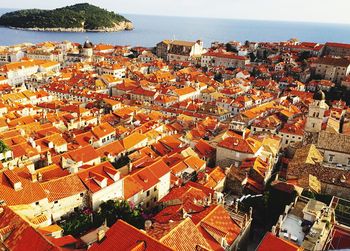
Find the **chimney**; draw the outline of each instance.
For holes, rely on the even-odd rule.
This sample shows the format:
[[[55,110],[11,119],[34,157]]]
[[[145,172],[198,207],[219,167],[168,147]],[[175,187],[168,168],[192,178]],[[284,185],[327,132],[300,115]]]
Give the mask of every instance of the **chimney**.
[[[34,172],[30,172],[31,177],[31,181],[33,182],[37,182],[38,180],[37,179],[37,175],[35,171]]]
[[[145,230],[147,231],[151,228],[152,224],[152,221],[150,220],[146,220],[145,223]]]
[[[209,174],[205,173],[205,182],[208,182],[209,178]]]
[[[186,217],[187,213],[184,208],[182,208],[182,211],[183,219],[187,218]]]
[[[225,237],[222,237],[221,240],[221,245],[225,250],[228,245],[227,241]]]
[[[36,143],[33,138],[29,137],[29,139],[28,140],[32,147],[35,148],[36,147]]]
[[[213,194],[209,193],[208,202],[208,206],[211,205],[212,201],[212,195]]]
[[[50,151],[47,151],[47,157],[46,155],[47,159],[47,165],[51,165],[52,163],[52,156]]]
[[[102,242],[105,237],[105,230],[101,228],[101,229],[98,230],[97,235],[97,242]]]
[[[128,165],[128,173],[131,173],[132,171],[133,166],[132,162],[129,162]]]
[[[37,175],[37,181],[41,182],[43,177],[42,174],[43,173],[38,172]]]
[[[66,160],[62,155],[61,160],[61,166],[63,169],[67,168],[67,161]]]
[[[282,225],[283,217],[284,216],[280,215],[278,220],[278,224],[281,225]]]
[[[276,235],[276,226],[273,226],[271,231],[273,235],[277,236]]]
[[[40,153],[41,151],[41,147],[42,146],[38,145],[35,147],[38,152]]]
[[[89,140],[89,144],[92,145],[93,145],[94,142],[93,137],[90,137]]]

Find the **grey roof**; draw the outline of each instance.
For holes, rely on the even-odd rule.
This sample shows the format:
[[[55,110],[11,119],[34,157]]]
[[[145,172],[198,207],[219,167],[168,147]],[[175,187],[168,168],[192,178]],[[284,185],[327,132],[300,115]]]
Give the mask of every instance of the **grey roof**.
[[[348,135],[337,133],[325,131],[320,131],[318,139],[317,148],[320,149],[338,152],[347,153],[345,154],[350,154],[350,135]]]

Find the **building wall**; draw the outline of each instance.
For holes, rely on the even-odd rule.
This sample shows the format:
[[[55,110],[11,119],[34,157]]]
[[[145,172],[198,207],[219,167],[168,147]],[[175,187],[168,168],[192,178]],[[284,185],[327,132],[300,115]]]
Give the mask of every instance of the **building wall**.
[[[69,213],[74,211],[74,209],[78,207],[79,208],[86,206],[85,201],[86,192],[82,192],[81,194],[78,194],[55,201],[50,202],[49,205],[51,212],[53,220],[56,221],[60,219],[63,216]]]
[[[158,189],[159,189],[158,196],[158,201],[162,199],[163,197],[169,193],[170,187],[170,172],[160,178],[159,180]]]
[[[228,149],[218,146],[217,149],[216,161],[216,165],[223,167],[227,167],[233,164],[237,167],[239,166],[244,159],[249,158],[253,158],[254,156],[254,154],[244,153],[239,152]]]
[[[319,75],[325,79],[333,81],[337,83],[340,83],[348,74],[349,76],[350,66],[344,67],[330,65],[322,64],[316,64],[316,72],[315,70],[316,75]]]
[[[350,190],[348,187],[344,186],[334,185],[335,184],[322,183],[321,186],[322,192],[323,194],[327,194],[350,200]]]
[[[123,180],[118,180],[118,181],[104,188],[102,188],[97,192],[91,194],[91,201],[93,210],[94,210],[98,209],[99,205],[104,202],[110,200],[118,199],[119,198],[123,198]]]
[[[281,137],[281,148],[285,148],[289,146],[292,143],[300,142],[303,141],[303,135],[297,135],[285,133],[279,132],[277,135]]]
[[[141,196],[142,199],[141,200],[143,203],[143,207],[147,209],[151,208],[154,205],[159,201],[159,184],[156,184],[156,185],[143,192]]]
[[[328,110],[328,105],[326,105],[324,100],[318,101],[320,100],[316,100],[309,106],[309,110],[306,121],[305,130],[308,132],[320,132],[322,128],[322,124],[324,117],[325,111]]]
[[[331,164],[341,164],[341,165],[350,167],[350,153],[346,154],[346,153],[337,152],[325,150],[324,152],[323,150],[324,156],[324,162]]]

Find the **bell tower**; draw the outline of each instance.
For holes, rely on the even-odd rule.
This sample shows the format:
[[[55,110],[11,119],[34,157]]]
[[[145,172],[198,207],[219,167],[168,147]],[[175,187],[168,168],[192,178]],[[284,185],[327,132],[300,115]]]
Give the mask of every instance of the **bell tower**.
[[[322,130],[322,126],[323,120],[325,116],[325,112],[329,109],[329,107],[325,102],[325,94],[320,90],[316,92],[315,93],[313,97],[314,101],[309,105],[309,110],[306,121],[305,131],[308,132],[313,133],[317,133],[321,131]]]

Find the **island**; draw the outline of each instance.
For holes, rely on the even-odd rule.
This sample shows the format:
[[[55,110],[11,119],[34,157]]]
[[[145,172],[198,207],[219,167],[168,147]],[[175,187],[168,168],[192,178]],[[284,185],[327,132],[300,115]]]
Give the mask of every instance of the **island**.
[[[82,3],[51,10],[33,9],[20,10],[6,13],[0,17],[0,25],[5,27],[24,30],[41,31],[66,32],[113,32],[125,30],[130,30],[134,29],[132,22],[121,15],[115,13],[87,3]]]

